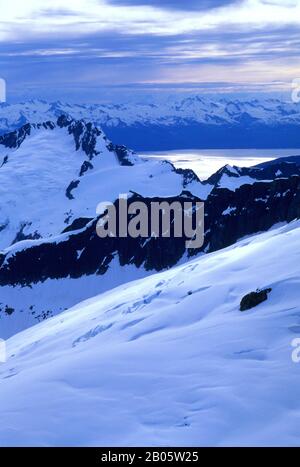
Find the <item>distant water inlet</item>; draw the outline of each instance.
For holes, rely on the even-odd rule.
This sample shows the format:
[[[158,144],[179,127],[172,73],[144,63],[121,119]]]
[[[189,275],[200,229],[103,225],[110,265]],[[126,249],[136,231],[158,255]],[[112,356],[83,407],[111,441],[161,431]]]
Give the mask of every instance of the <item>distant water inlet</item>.
[[[151,158],[166,160],[170,161],[177,168],[188,169],[192,169],[201,180],[205,180],[222,167],[227,164],[245,167],[249,167],[281,157],[300,155],[300,149],[266,149],[262,150],[250,149],[227,149],[221,150],[185,150],[142,153],[141,157],[146,159]]]

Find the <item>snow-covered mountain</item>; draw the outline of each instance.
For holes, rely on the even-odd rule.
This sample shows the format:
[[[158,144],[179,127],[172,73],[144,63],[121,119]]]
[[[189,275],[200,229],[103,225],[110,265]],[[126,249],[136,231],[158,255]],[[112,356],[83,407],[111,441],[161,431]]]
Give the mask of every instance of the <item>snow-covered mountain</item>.
[[[61,311],[75,303],[128,280],[147,275],[150,271],[171,267],[186,256],[185,239],[151,239],[147,242],[143,239],[100,239],[96,233],[97,214],[96,209],[99,203],[108,201],[115,202],[120,195],[127,194],[129,199],[135,197],[151,204],[152,199],[163,200],[167,197],[181,202],[198,200],[208,191],[192,171],[175,169],[170,163],[162,161],[145,161],[123,146],[117,146],[110,142],[99,128],[83,120],[77,121],[63,115],[55,121],[26,124],[14,131],[0,137],[0,155],[2,162],[0,169],[0,227],[1,299],[0,309],[1,337],[5,337],[44,318]]]
[[[13,337],[7,341],[8,361],[0,367],[0,400],[6,402],[0,405],[0,446],[32,445],[39,446],[247,446],[299,446],[300,433],[299,366],[292,361],[292,340],[300,333],[299,284],[300,280],[299,259],[300,225],[298,221],[267,233],[246,239],[227,249],[198,258],[184,265],[123,286],[101,295]],[[239,308],[241,299],[256,288],[271,289],[267,300],[249,311],[241,312]]]
[[[69,117],[61,116],[55,122],[49,121],[42,123],[26,124],[17,130],[0,137],[0,160],[2,159],[0,171],[0,195],[1,199],[0,216],[0,248],[6,247],[21,240],[43,238],[60,233],[77,219],[90,220],[95,217],[97,204],[104,201],[115,201],[120,194],[132,191],[145,196],[177,196],[184,189],[192,190],[196,196],[201,194],[201,183],[195,183],[197,176],[187,182],[185,172],[175,170],[171,164],[164,162],[144,161],[125,147],[112,144],[100,129],[84,121],[75,121]]]
[[[206,181],[201,183],[192,171],[176,169],[169,163],[157,160],[143,160],[123,146],[117,146],[109,142],[101,130],[86,121],[77,121],[61,115],[55,122],[26,124],[19,129],[0,137],[0,150],[3,162],[0,171],[0,191],[1,195],[0,216],[1,231],[0,274],[1,297],[0,310],[1,337],[7,337],[44,319],[57,314],[79,302],[133,279],[148,276],[151,272],[164,270],[188,260],[192,255],[210,252],[229,246],[245,236],[267,230],[279,222],[288,222],[300,217],[300,167],[298,158],[277,161],[254,168],[224,167]],[[123,192],[133,199],[142,200],[149,206],[153,200],[205,200],[205,238],[203,248],[187,251],[184,238],[120,238],[100,239],[96,234],[96,205],[102,201],[115,201]]]
[[[209,148],[295,148],[300,147],[299,127],[300,123],[300,104],[273,99],[252,100],[226,99],[213,100],[196,95],[178,100],[171,99],[160,103],[151,103],[133,104],[129,103],[104,105],[98,104],[90,105],[70,104],[58,102],[50,103],[42,101],[32,101],[20,104],[0,104],[0,132],[6,132],[18,128],[28,122],[37,123],[47,120],[54,120],[62,114],[66,114],[77,120],[86,119],[101,127],[111,140],[120,144],[124,144],[137,150],[149,150]]]

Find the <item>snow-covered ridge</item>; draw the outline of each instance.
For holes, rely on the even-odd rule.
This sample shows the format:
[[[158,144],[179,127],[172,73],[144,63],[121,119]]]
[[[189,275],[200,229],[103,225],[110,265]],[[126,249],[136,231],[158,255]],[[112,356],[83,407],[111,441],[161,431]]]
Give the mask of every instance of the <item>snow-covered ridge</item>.
[[[121,165],[133,165],[142,161],[135,156],[133,152],[123,146],[119,146],[113,145],[99,128],[90,122],[84,119],[76,120],[69,116],[62,114],[54,121],[50,121],[40,120],[40,123],[27,123],[13,131],[6,133],[0,137],[0,144],[2,148],[2,152],[6,152],[10,149],[19,149],[20,147],[27,138],[48,130],[66,129],[66,133],[73,137],[74,141],[74,150],[78,151],[81,150],[88,156],[90,160],[94,157],[102,153],[106,148],[106,152],[110,152],[115,153],[115,155]]]
[[[7,446],[23,445],[54,446],[118,446],[122,445],[165,446],[244,446],[248,445],[271,446],[286,445],[299,447],[299,366],[293,363],[291,341],[299,335],[300,323],[299,290],[300,276],[298,252],[300,239],[299,221],[289,225],[243,241],[225,250],[211,254],[174,269],[120,287],[81,304],[62,314],[15,336],[7,342],[8,362],[0,366],[0,399],[6,403],[1,405],[0,445]],[[238,309],[242,297],[253,290],[266,287],[272,289],[267,301],[252,310],[242,313]]]
[[[294,175],[300,175],[300,158],[297,156],[293,157],[286,157],[275,159],[275,160],[251,167],[245,167],[231,166],[227,164],[212,175],[204,182],[204,185],[210,185],[215,187],[224,188],[234,191],[245,184],[252,184],[258,181],[270,181],[282,178],[288,178]]]
[[[83,218],[91,219],[95,217],[97,204],[103,201],[115,201],[121,193],[135,192],[145,196],[170,196],[179,195],[184,188],[199,196],[203,187],[199,180],[189,172],[176,171],[172,165],[166,162],[144,161],[124,146],[116,145],[110,142],[98,127],[84,120],[74,120],[68,116],[62,115],[54,122],[49,120],[42,123],[29,123],[14,131],[0,137],[0,194],[1,198],[0,211],[0,249],[22,240],[43,238],[59,234],[76,219]]]

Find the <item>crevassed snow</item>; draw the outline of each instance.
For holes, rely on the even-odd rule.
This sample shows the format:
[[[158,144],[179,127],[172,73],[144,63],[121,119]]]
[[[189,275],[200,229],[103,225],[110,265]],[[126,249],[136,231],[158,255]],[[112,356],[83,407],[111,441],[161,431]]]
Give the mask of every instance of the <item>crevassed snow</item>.
[[[300,275],[300,221],[266,233],[246,239],[227,249],[204,256],[180,267],[125,285],[80,304],[72,309],[15,336],[7,342],[9,360],[0,367],[0,419],[0,446],[30,445],[49,446],[69,445],[92,446],[138,445],[157,446],[213,446],[246,445],[275,446],[279,445],[300,446],[300,402],[299,397],[300,367],[291,360],[291,340],[300,335],[300,310],[299,297]],[[239,312],[240,299],[248,292],[263,287],[272,287],[268,301],[247,312]]]
[[[109,266],[107,272],[103,275],[93,275],[83,276],[77,279],[69,278],[51,279],[27,286],[15,285],[17,286],[1,286],[1,293],[0,306],[2,310],[0,314],[0,338],[6,339],[9,337],[42,321],[46,318],[57,315],[75,304],[111,289],[127,282],[148,276],[151,273],[142,267],[138,268],[133,265],[128,265],[120,266],[118,258],[114,258]],[[9,302],[9,307],[15,310],[10,316],[5,311],[5,306],[1,305]]]

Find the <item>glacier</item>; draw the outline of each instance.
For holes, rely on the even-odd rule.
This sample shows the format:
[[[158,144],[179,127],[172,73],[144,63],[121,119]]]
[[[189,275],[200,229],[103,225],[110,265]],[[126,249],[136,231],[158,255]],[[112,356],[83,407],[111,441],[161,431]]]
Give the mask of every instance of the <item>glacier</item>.
[[[0,366],[0,399],[6,402],[0,405],[0,446],[299,446],[300,431],[299,366],[292,361],[293,341],[300,331],[299,284],[299,257],[300,223],[295,221],[271,231],[245,239],[226,249],[198,258],[178,267],[124,285],[81,303],[59,315],[11,337],[7,342],[8,361]],[[272,288],[268,300],[252,310],[243,313],[239,311],[240,299],[252,290],[264,287]]]

